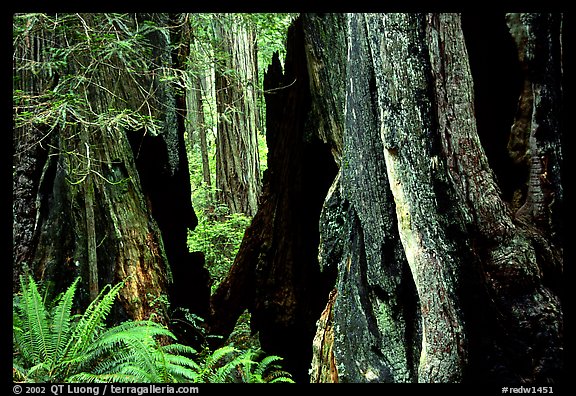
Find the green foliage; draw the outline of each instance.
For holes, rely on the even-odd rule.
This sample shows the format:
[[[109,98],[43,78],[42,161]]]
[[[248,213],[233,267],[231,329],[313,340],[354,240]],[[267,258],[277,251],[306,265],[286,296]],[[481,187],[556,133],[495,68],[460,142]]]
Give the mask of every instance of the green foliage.
[[[210,353],[203,359],[199,373],[199,382],[222,383],[275,383],[280,382],[293,383],[291,376],[288,372],[284,371],[278,363],[283,359],[279,356],[271,355],[265,356],[261,350],[256,350],[250,349],[242,352],[231,346],[224,346]]]
[[[249,20],[255,28],[258,42],[258,58],[259,80],[263,82],[263,74],[271,62],[273,53],[278,51],[280,59],[284,59],[286,52],[286,36],[288,28],[298,15],[293,13],[256,13],[252,14],[243,14],[245,18]]]
[[[198,366],[192,359],[187,356],[196,353],[194,349],[184,345],[174,343],[166,345],[161,345],[159,339],[174,339],[173,334],[162,326],[152,321],[142,321],[136,322],[128,321],[103,333],[90,349],[89,357],[83,371],[70,377],[68,380],[72,382],[150,382],[154,383],[177,382],[190,382],[196,379]]]
[[[278,364],[281,358],[274,355],[266,356],[258,349],[250,349],[243,352],[229,345],[213,351],[205,349],[199,357],[193,348],[173,342],[177,339],[168,329],[153,321],[127,321],[107,329],[105,321],[119,292],[125,283],[104,288],[98,298],[94,300],[82,315],[73,314],[74,296],[79,282],[77,278],[70,287],[53,301],[43,298],[38,286],[32,277],[21,277],[21,294],[13,296],[13,380],[28,382],[131,382],[136,383],[197,382],[293,382],[290,375]],[[196,355],[198,363],[192,359],[191,355]]]
[[[196,197],[202,197],[199,193],[204,193],[203,200],[196,200],[200,204],[195,205],[199,214],[199,222],[196,228],[188,233],[188,244],[190,251],[201,251],[205,254],[206,267],[209,271],[213,280],[212,288],[215,289],[228,272],[235,259],[246,229],[250,222],[250,218],[243,214],[230,214],[227,207],[207,198],[207,190],[201,190]],[[203,208],[210,212],[205,215]],[[215,196],[215,193],[209,196]]]
[[[192,348],[178,344],[161,345],[159,340],[175,340],[174,334],[159,324],[151,321],[129,321],[106,330],[105,321],[123,284],[105,288],[82,315],[72,315],[73,300],[79,279],[57,298],[52,309],[43,299],[34,280],[29,276],[26,281],[21,277],[21,295],[15,296],[13,304],[13,364],[14,380],[30,382],[170,382],[195,380],[198,366],[187,356],[196,352]]]
[[[108,112],[96,113],[83,93],[92,90],[98,91],[103,89],[100,81],[102,75],[116,75],[141,85],[137,78],[145,75],[150,76],[149,61],[152,57],[152,47],[146,36],[157,29],[152,22],[144,21],[136,25],[129,15],[108,13],[96,14],[56,14],[52,16],[37,13],[33,14],[14,14],[13,46],[20,49],[19,53],[26,54],[32,41],[37,39],[43,43],[37,51],[42,51],[36,58],[30,55],[14,59],[14,86],[13,97],[15,126],[20,127],[28,125],[47,125],[50,131],[58,127],[61,132],[69,127],[81,125],[108,131],[121,128],[139,129],[143,128],[155,134],[159,126],[146,110],[139,111],[126,109],[125,100],[113,92],[108,92],[121,110],[110,108]],[[38,76],[47,84],[52,80],[54,85],[40,92],[32,92],[20,78],[23,73],[27,75]],[[43,37],[52,37],[48,41]]]

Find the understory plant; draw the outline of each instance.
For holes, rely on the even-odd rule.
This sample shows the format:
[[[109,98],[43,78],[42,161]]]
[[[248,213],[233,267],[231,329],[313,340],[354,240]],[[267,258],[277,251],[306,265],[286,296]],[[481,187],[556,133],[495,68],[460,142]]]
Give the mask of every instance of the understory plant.
[[[279,363],[283,358],[275,355],[266,355],[261,349],[250,349],[243,351],[237,349],[232,346],[228,345],[211,352],[209,350],[205,358],[202,359],[201,368],[199,372],[198,382],[223,383],[293,383],[290,373],[282,369]]]
[[[13,377],[14,381],[37,382],[167,382],[194,381],[197,376],[198,365],[188,356],[195,353],[195,349],[175,343],[161,345],[159,339],[175,340],[175,336],[166,328],[154,321],[128,321],[107,329],[104,323],[124,282],[104,288],[98,297],[88,307],[82,315],[72,315],[73,302],[79,279],[75,280],[69,288],[57,298],[53,304],[46,304],[33,277],[21,278],[21,294],[14,297],[13,308]]]
[[[201,251],[205,258],[205,266],[211,274],[213,293],[228,273],[233,263],[251,218],[241,213],[230,213],[229,209],[212,198],[216,190],[204,186],[197,194],[198,207],[203,210],[198,210],[198,224],[194,230],[188,232],[188,247],[191,252]]]
[[[129,382],[152,383],[181,382],[293,382],[289,373],[281,369],[279,362],[282,358],[274,355],[266,356],[260,349],[241,351],[231,346],[225,346],[213,351],[207,349],[199,354],[191,347],[177,343],[174,334],[162,325],[152,321],[127,321],[107,329],[105,321],[124,282],[111,286],[106,286],[83,314],[73,314],[73,300],[80,279],[75,280],[70,287],[53,301],[47,301],[39,291],[39,287],[32,277],[20,277],[21,292],[13,298],[13,381],[18,382]]]

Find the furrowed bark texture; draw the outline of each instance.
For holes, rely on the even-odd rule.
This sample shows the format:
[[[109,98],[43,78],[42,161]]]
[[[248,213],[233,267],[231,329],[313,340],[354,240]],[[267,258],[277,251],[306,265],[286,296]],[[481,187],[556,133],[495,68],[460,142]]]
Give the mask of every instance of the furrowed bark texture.
[[[552,241],[557,244],[561,242],[563,189],[562,188],[560,166],[562,162],[561,135],[560,127],[562,95],[561,74],[561,55],[560,40],[561,16],[552,14],[507,14],[507,22],[517,47],[519,60],[523,70],[524,88],[519,99],[517,117],[512,127],[509,146],[511,150],[520,146],[522,155],[521,160],[525,161],[530,169],[524,203],[516,212],[516,216],[534,224],[538,229],[552,237]]]
[[[261,189],[259,160],[258,156],[256,94],[257,75],[255,69],[254,46],[255,39],[254,34],[237,16],[219,16],[225,20],[216,23],[218,35],[224,58],[216,71],[216,97],[218,117],[217,132],[216,173],[216,183],[220,200],[228,206],[232,213],[244,213],[252,217],[256,212]]]
[[[32,262],[34,255],[34,247],[37,242],[38,235],[37,231],[39,218],[40,198],[44,192],[41,188],[43,179],[44,169],[48,161],[48,149],[41,143],[49,137],[49,128],[44,125],[33,125],[25,127],[15,127],[13,131],[13,192],[12,196],[13,220],[13,267],[12,276],[13,293],[17,292],[20,284],[19,277]],[[36,97],[57,84],[59,78],[44,71],[33,73],[23,68],[20,63],[20,59],[28,59],[34,62],[42,62],[42,50],[48,43],[56,40],[54,36],[42,30],[31,30],[31,32],[14,45],[13,67],[15,80],[13,89],[27,92],[29,96]],[[30,111],[30,108],[15,109],[13,116],[17,116],[20,111]]]
[[[474,88],[458,14],[450,14],[349,14],[345,122],[340,177],[334,182],[325,201],[321,217],[320,262],[323,268],[338,266],[337,284],[319,321],[315,342],[311,381],[343,382],[348,381],[413,381],[426,382],[509,381],[513,383],[551,383],[559,379],[562,371],[562,314],[556,280],[563,264],[554,229],[558,224],[551,209],[529,217],[513,216],[501,193],[477,134],[474,113]],[[541,59],[548,65],[559,62],[555,49],[560,36],[543,27],[554,26],[555,17],[540,17],[538,24],[546,34],[536,36],[549,44]],[[558,80],[544,79],[548,82],[550,108],[558,110],[561,90]],[[547,128],[546,147],[559,148],[559,129]],[[555,187],[554,196],[561,196],[561,185]]]
[[[500,196],[498,187],[490,170],[478,138],[473,120],[473,110],[466,92],[472,92],[472,83],[466,63],[462,64],[457,56],[435,57],[438,62],[433,67],[436,84],[437,103],[442,107],[442,97],[449,105],[446,112],[439,116],[443,150],[453,160],[449,164],[449,172],[473,221],[470,227],[477,254],[480,258],[490,301],[494,312],[498,312],[497,324],[506,331],[486,346],[490,374],[502,378],[510,378],[517,382],[553,381],[558,378],[562,368],[562,312],[556,285],[548,281],[557,277],[562,266],[561,251],[554,246],[555,236],[549,227],[543,234],[538,220],[516,222]],[[465,53],[463,44],[459,37],[459,22],[450,16],[442,16],[432,19],[431,25],[436,27],[440,45],[430,51],[439,55],[441,49],[447,54]],[[557,129],[549,133],[559,139]],[[554,54],[548,53],[546,57],[555,58]],[[542,21],[541,27],[551,25]],[[560,149],[559,142],[554,148]],[[560,40],[558,34],[554,40]],[[548,224],[553,223],[549,217]]]
[[[211,174],[209,162],[207,134],[208,126],[206,119],[204,107],[211,90],[207,90],[208,82],[208,75],[211,75],[212,69],[206,70],[202,67],[206,62],[206,57],[200,41],[195,36],[198,32],[190,31],[190,47],[192,49],[185,60],[188,62],[187,66],[189,85],[187,89],[186,98],[188,129],[190,144],[190,150],[194,149],[195,144],[199,143],[202,162],[202,170],[203,180],[209,188],[212,186]]]
[[[392,14],[383,16],[367,15],[366,20],[374,65],[381,120],[381,135],[389,180],[396,207],[399,233],[419,296],[422,319],[422,347],[418,372],[418,382],[461,382],[467,357],[467,344],[461,303],[458,295],[464,248],[456,237],[465,233],[462,215],[457,211],[458,204],[445,173],[444,161],[439,152],[436,120],[431,101],[430,69],[425,37],[425,16]]]
[[[321,219],[321,234],[320,257],[322,266],[337,265],[339,274],[336,286],[338,291],[333,310],[333,359],[336,363],[339,382],[409,382],[415,379],[419,349],[417,299],[414,286],[398,235],[392,194],[388,186],[383,146],[381,142],[377,114],[378,108],[374,70],[371,64],[364,16],[352,15],[347,22],[349,31],[346,76],[339,78],[346,81],[346,98],[344,148],[340,179],[336,180],[325,202]]]
[[[48,150],[46,163],[39,169],[34,208],[36,218],[32,237],[27,244],[27,262],[38,278],[53,281],[57,290],[66,288],[78,274],[86,281],[90,279],[94,294],[97,286],[127,280],[126,286],[121,291],[116,319],[145,319],[155,312],[161,321],[167,321],[167,314],[159,302],[168,292],[172,276],[168,260],[181,263],[188,258],[180,253],[186,250],[186,229],[195,225],[196,220],[190,201],[188,170],[184,148],[182,123],[176,111],[177,100],[174,93],[160,79],[128,75],[118,78],[115,66],[110,70],[105,62],[90,68],[90,83],[79,85],[74,93],[86,100],[92,114],[106,114],[112,109],[137,111],[146,107],[160,121],[159,136],[153,136],[145,130],[131,130],[130,124],[123,127],[81,123],[54,130],[44,139]],[[157,30],[148,37],[154,48],[152,67],[170,66],[172,61],[167,30]],[[19,147],[34,146],[38,137],[16,131],[15,138]],[[76,63],[70,62],[65,73],[74,74],[87,72],[78,65],[88,65],[92,60],[87,55]],[[97,28],[102,16],[90,14],[78,16],[88,29]],[[152,19],[160,26],[169,26],[167,15],[139,16],[140,20]],[[84,282],[80,305],[87,303],[89,285]],[[27,155],[38,155],[35,151],[27,151],[15,162],[20,164]],[[90,272],[98,277],[97,281],[89,276],[89,263],[98,265]],[[15,272],[24,264],[16,259],[14,264]],[[154,96],[140,88],[151,86]],[[23,190],[17,180],[14,191]],[[15,225],[22,219],[15,214]],[[201,280],[198,290],[203,288]],[[24,75],[21,81],[28,81]]]
[[[246,233],[228,277],[224,280],[212,298],[211,331],[227,336],[233,328],[237,318],[246,307],[250,310],[253,330],[258,331],[263,349],[284,357],[286,365],[298,381],[305,381],[312,355],[312,342],[315,330],[315,323],[321,312],[332,283],[321,275],[318,263],[318,221],[323,200],[336,172],[336,167],[328,146],[321,142],[308,127],[310,110],[310,91],[301,19],[290,28],[284,72],[276,55],[265,76],[267,118],[268,168],[264,177],[264,188],[258,211]]]

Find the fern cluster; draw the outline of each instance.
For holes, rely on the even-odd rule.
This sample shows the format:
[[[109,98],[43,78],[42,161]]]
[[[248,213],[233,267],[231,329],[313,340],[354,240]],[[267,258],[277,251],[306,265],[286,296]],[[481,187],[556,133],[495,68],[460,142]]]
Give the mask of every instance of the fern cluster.
[[[128,321],[107,329],[104,322],[111,309],[115,299],[124,283],[104,288],[97,299],[93,301],[82,315],[72,315],[73,301],[79,278],[50,305],[44,301],[33,278],[21,279],[21,295],[15,297],[13,303],[13,381],[40,382],[145,382],[155,383],[178,382],[293,382],[289,373],[282,370],[279,365],[280,357],[273,355],[263,357],[260,350],[249,350],[242,352],[230,346],[226,346],[213,351],[206,351],[200,358],[193,348],[175,342],[168,344],[159,342],[160,339],[176,341],[176,337],[167,329],[154,321]],[[191,359],[192,354],[197,356],[197,361]]]
[[[58,298],[52,309],[47,308],[33,279],[29,277],[26,282],[21,278],[22,295],[14,301],[13,318],[13,345],[14,349],[13,370],[15,380],[33,382],[161,382],[192,381],[196,380],[198,367],[194,361],[185,355],[195,353],[195,349],[179,344],[159,345],[158,338],[176,339],[171,332],[157,323],[150,321],[129,321],[106,330],[104,322],[111,309],[115,299],[124,284],[104,288],[98,298],[91,303],[82,316],[72,315],[73,298],[78,284],[78,279]]]
[[[283,359],[275,355],[264,355],[262,351],[250,349],[245,351],[241,351],[231,346],[224,346],[212,352],[208,352],[207,356],[202,361],[201,369],[199,372],[198,382],[223,383],[277,383],[281,382],[290,383],[294,383],[290,374],[282,369],[278,363]]]

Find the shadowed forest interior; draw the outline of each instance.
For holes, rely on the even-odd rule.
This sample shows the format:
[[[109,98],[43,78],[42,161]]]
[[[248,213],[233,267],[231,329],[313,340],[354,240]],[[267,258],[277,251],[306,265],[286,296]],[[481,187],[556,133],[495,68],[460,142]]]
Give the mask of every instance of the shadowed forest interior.
[[[550,387],[564,384],[565,333],[565,152],[567,57],[573,51],[566,38],[567,19],[563,13],[445,13],[18,13],[13,15],[13,382],[265,383],[478,383]]]

